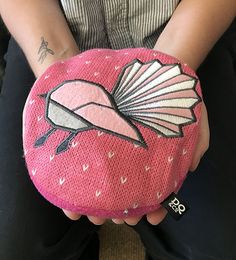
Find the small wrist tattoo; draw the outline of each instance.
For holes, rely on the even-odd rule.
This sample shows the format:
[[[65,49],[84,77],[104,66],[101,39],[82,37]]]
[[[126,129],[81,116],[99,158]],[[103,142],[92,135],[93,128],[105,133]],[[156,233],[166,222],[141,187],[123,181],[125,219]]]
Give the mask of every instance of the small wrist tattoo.
[[[54,51],[49,48],[48,47],[48,43],[49,42],[45,41],[44,37],[41,37],[41,44],[38,51],[39,58],[38,61],[39,62],[42,64],[47,56],[49,54],[53,55],[55,54]]]

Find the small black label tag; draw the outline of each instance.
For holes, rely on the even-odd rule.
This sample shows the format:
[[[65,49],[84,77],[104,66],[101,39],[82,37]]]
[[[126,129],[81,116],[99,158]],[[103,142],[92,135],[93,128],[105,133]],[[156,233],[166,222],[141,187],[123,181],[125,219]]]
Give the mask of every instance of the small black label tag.
[[[167,210],[174,219],[178,220],[186,213],[189,208],[186,203],[179,198],[175,193],[171,193],[161,204],[163,207],[167,209]]]

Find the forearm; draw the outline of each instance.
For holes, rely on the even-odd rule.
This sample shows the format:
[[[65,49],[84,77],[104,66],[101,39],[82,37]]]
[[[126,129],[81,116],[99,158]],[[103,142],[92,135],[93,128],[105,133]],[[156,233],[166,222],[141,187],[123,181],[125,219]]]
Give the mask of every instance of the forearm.
[[[191,67],[196,70],[207,55],[216,42],[232,22],[236,15],[236,0],[182,0],[166,27],[160,36],[154,48],[158,50],[176,57],[180,60],[186,63]]]
[[[56,61],[70,57],[78,53],[79,50],[66,22],[57,0],[0,0],[0,12],[3,19],[10,32],[19,44],[23,50],[32,69],[36,76],[42,74],[47,67]]]

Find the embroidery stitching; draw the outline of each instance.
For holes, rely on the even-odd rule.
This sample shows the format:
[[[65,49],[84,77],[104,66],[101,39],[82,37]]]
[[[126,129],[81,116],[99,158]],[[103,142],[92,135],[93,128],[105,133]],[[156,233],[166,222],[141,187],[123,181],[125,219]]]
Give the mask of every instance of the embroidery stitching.
[[[46,103],[45,118],[52,127],[48,132],[35,141],[35,147],[42,146],[53,133],[58,129],[70,132],[69,136],[59,144],[56,150],[56,155],[69,149],[71,142],[79,132],[81,132],[93,129],[114,135],[141,146],[147,149],[147,145],[139,129],[131,122],[134,121],[154,131],[158,134],[167,137],[183,137],[182,127],[197,121],[193,109],[202,100],[196,91],[197,79],[184,73],[179,64],[162,64],[159,60],[154,60],[144,63],[136,59],[124,66],[111,93],[110,93],[102,86],[96,83],[80,79],[65,81],[54,88],[46,94],[42,94],[41,97],[46,98]],[[90,96],[91,91],[96,93],[96,95]],[[70,90],[76,91],[73,96]],[[109,120],[103,121],[104,117],[109,118]],[[79,94],[76,100],[77,93]]]

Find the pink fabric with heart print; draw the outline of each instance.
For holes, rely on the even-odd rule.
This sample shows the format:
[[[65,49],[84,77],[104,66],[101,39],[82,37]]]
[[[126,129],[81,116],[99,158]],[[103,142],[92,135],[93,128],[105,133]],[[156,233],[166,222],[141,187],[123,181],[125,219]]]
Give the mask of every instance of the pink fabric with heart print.
[[[197,141],[201,108],[201,93],[199,81],[193,70],[185,64],[181,64],[178,60],[163,53],[143,48],[121,50],[99,49],[89,50],[63,62],[58,62],[48,68],[45,72],[35,83],[26,102],[23,115],[23,142],[26,161],[30,177],[38,190],[45,198],[58,207],[83,214],[112,218],[123,218],[129,216],[141,216],[159,208],[161,202],[173,192],[178,191],[186,177]]]

